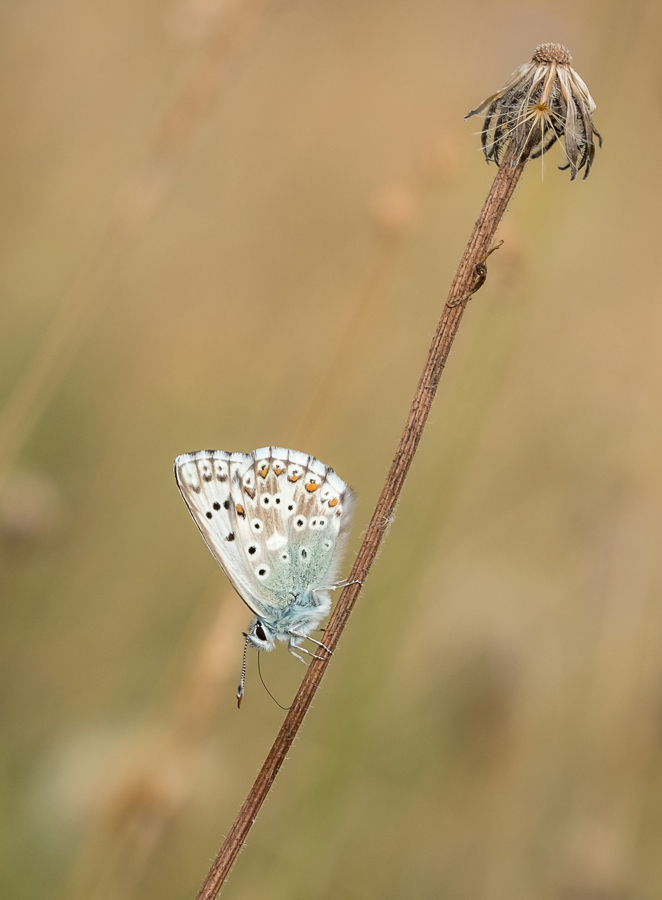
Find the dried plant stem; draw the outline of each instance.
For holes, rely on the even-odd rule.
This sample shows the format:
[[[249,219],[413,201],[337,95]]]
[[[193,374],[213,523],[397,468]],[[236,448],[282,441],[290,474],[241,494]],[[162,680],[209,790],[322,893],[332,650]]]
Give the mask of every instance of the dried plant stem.
[[[482,287],[486,274],[485,263],[497,228],[524,168],[525,159],[511,168],[512,145],[506,152],[464,253],[451,288],[416,391],[402,437],[375,510],[346,586],[340,596],[325,632],[324,641],[332,652],[335,648],[374,560],[393,512],[418,445],[447,359],[467,302],[475,291]],[[214,900],[233,864],[291,746],[320,683],[329,658],[323,660],[313,659],[274,743],[198,895],[196,900]]]

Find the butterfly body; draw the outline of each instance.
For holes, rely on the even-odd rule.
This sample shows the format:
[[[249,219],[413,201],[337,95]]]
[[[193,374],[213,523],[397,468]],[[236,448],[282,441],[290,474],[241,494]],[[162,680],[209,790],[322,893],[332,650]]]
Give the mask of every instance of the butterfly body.
[[[247,643],[259,650],[272,650],[276,641],[287,641],[294,655],[304,639],[309,638],[330,611],[331,603],[328,591],[333,588],[340,554],[347,533],[353,497],[349,488],[329,467],[302,452],[268,446],[249,454],[212,450],[183,454],[175,460],[176,481],[189,510],[211,552],[243,600],[256,615],[247,634]]]

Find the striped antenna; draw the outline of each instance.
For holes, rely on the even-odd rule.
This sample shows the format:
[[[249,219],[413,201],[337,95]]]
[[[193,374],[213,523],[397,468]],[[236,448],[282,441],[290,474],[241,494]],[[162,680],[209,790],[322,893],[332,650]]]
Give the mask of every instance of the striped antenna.
[[[243,661],[240,682],[237,691],[237,705],[240,709],[244,693],[244,688],[246,672],[247,658],[247,649],[249,641],[249,635],[242,632],[246,638],[243,655]]]

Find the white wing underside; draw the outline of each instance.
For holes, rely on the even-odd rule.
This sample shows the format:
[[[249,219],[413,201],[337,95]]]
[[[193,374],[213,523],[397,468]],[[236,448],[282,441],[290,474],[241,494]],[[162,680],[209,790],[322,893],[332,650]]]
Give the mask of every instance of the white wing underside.
[[[304,453],[277,447],[268,447],[246,454],[212,450],[183,454],[174,461],[176,481],[189,510],[211,552],[238,593],[253,612],[271,620],[292,605],[298,592],[325,588],[332,585],[348,528],[352,502],[352,492],[332,469]]]

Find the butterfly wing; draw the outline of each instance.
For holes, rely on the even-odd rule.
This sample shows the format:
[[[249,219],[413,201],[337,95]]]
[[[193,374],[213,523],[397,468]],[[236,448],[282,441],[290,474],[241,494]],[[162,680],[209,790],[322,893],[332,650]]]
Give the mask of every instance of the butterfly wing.
[[[267,447],[250,454],[252,462],[240,477],[247,518],[241,537],[251,575],[256,579],[255,589],[280,614],[303,594],[332,585],[348,530],[353,496],[351,491],[332,469],[307,454],[276,447]]]
[[[314,458],[294,450],[271,447],[257,450],[249,455],[207,451],[177,457],[175,468],[178,485],[193,517],[210,549],[235,588],[250,608],[275,625],[279,634],[297,618],[295,607],[321,605],[323,600],[312,592],[332,586],[348,530],[353,495],[345,483],[328,467]],[[327,598],[324,614],[329,610]]]
[[[175,461],[174,468],[176,482],[192,517],[214,557],[237,592],[248,606],[258,615],[265,615],[265,610],[255,592],[244,563],[245,554],[238,539],[243,510],[240,500],[238,472],[242,472],[251,463],[251,457],[246,454],[209,450],[179,455]]]

